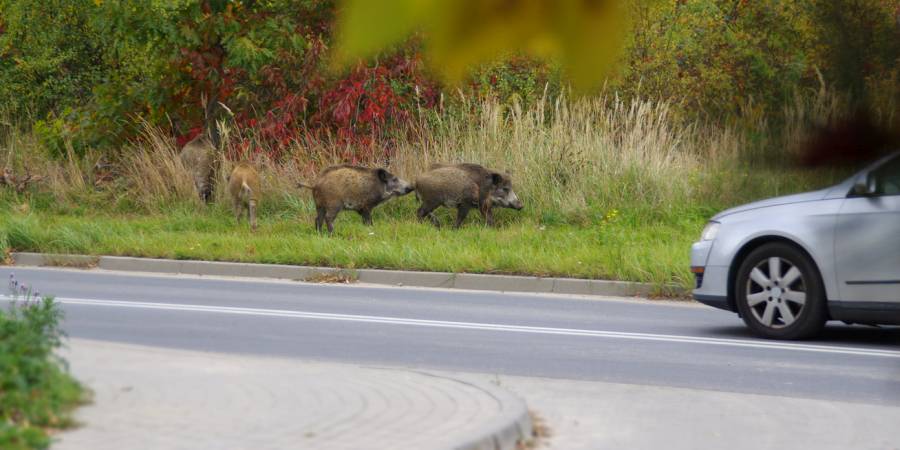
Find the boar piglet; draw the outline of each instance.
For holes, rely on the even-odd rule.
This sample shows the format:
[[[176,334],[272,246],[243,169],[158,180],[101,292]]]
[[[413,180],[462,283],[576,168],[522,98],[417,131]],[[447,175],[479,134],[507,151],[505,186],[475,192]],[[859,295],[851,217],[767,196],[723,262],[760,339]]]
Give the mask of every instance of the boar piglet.
[[[488,225],[493,225],[492,207],[497,206],[521,210],[524,206],[513,190],[511,176],[487,169],[477,164],[462,163],[453,165],[443,164],[433,165],[416,179],[416,192],[422,203],[416,214],[420,220],[428,216],[436,227],[440,225],[432,211],[439,207],[457,208],[457,217],[455,227],[461,226],[471,208],[478,208]]]
[[[236,219],[239,222],[245,208],[246,208],[251,229],[255,231],[257,227],[256,213],[260,190],[259,175],[255,168],[249,163],[242,162],[234,168],[229,178],[228,190],[235,213]]]
[[[410,183],[397,177],[384,168],[370,168],[348,165],[340,165],[327,168],[321,172],[315,182],[311,185],[302,183],[299,185],[312,190],[317,212],[315,223],[317,231],[321,231],[323,224],[327,225],[328,232],[333,232],[333,222],[338,213],[344,209],[357,211],[368,226],[372,224],[371,212],[376,206],[392,197],[408,194],[414,189]]]

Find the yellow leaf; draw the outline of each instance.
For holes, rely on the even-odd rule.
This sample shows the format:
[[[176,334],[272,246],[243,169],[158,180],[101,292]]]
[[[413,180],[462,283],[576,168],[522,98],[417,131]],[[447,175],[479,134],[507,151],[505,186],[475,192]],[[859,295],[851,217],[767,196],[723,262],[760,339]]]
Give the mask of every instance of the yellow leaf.
[[[619,0],[396,0],[383,1],[346,0],[339,12],[338,44],[336,62],[345,65],[359,58],[364,58],[402,40],[418,29],[424,33],[428,61],[450,83],[460,82],[472,67],[501,58],[508,54],[525,52],[538,57],[559,60],[577,88],[585,89],[600,82],[620,49],[628,24],[625,5]]]
[[[334,61],[344,65],[354,62],[355,59],[368,57],[385,48],[401,41],[411,34],[423,21],[429,11],[433,11],[438,0],[384,0],[380,1],[364,0],[344,0],[338,12],[338,29],[336,38],[338,50]]]

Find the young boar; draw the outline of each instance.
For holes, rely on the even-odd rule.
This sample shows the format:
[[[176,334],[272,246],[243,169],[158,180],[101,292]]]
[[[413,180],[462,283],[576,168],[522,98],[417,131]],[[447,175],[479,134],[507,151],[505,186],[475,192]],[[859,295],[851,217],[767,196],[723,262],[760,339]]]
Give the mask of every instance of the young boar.
[[[436,227],[440,225],[432,211],[441,206],[457,208],[456,228],[460,227],[471,208],[477,207],[489,226],[493,225],[492,209],[494,205],[519,210],[524,206],[513,190],[510,176],[493,171],[476,164],[462,163],[453,165],[438,164],[432,165],[428,171],[417,178],[415,184],[416,192],[422,203],[416,214],[420,220],[428,216]]]
[[[243,214],[243,210],[246,208],[251,229],[255,231],[257,227],[256,212],[259,198],[260,186],[258,173],[252,165],[246,162],[242,162],[235,167],[231,173],[229,178],[228,191],[231,198],[237,222],[239,222]]]
[[[344,209],[357,211],[368,226],[372,224],[371,212],[376,206],[392,197],[406,195],[414,190],[411,184],[399,178],[382,168],[375,169],[349,165],[340,165],[327,168],[321,172],[313,185],[299,184],[312,190],[317,212],[315,223],[317,231],[321,231],[323,224],[327,225],[328,232],[333,232],[333,222],[338,213]]]

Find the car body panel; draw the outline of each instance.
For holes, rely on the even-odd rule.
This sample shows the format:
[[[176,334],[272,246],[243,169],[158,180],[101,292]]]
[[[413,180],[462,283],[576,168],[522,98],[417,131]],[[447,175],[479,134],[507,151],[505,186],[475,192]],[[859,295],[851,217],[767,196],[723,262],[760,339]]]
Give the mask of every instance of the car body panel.
[[[731,311],[737,311],[728,281],[740,263],[739,257],[748,245],[775,240],[790,242],[805,250],[820,272],[829,306],[831,318],[869,323],[900,324],[900,194],[860,196],[852,193],[857,180],[886,163],[895,168],[900,156],[897,152],[875,163],[837,185],[816,191],[773,198],[732,208],[715,215],[711,220],[720,223],[715,239],[694,243],[691,253],[691,266],[702,275],[702,283],[693,291],[695,299],[706,304]]]
[[[691,258],[691,267],[705,267],[707,264],[708,257],[712,249],[713,241],[700,241],[695,243],[692,245]]]
[[[729,266],[713,266],[707,265],[704,272],[702,285],[693,291],[695,299],[708,305],[736,312],[733,302],[730,302],[727,295]]]
[[[834,231],[839,210],[844,199],[828,199],[790,204],[780,204],[763,209],[757,208],[741,211],[719,219],[721,223],[717,237],[707,260],[707,265],[726,267],[731,267],[735,257],[748,243],[761,238],[770,238],[788,240],[800,246],[813,260],[819,268],[825,285],[827,299],[838,298],[838,288],[834,280]],[[727,288],[722,295],[728,295]]]
[[[837,225],[837,232],[835,236],[835,250],[840,257],[836,259],[836,277],[840,292],[839,299],[848,302],[875,302],[900,303],[900,196],[863,197],[847,198],[842,206]]]
[[[753,210],[775,206],[819,201],[825,198],[833,188],[830,187],[822,190],[782,196],[758,201],[735,207],[721,212],[715,215],[711,220],[714,221],[721,221],[724,217]]]

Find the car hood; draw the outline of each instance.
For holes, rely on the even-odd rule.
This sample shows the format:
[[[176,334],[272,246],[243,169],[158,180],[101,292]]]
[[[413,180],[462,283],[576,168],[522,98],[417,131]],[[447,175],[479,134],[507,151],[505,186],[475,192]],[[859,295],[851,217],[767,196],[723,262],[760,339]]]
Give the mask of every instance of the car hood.
[[[789,204],[814,201],[822,200],[827,195],[831,188],[828,188],[820,190],[790,195],[771,198],[738,206],[721,212],[714,216],[712,220],[717,220],[730,215],[747,211],[768,207]]]

